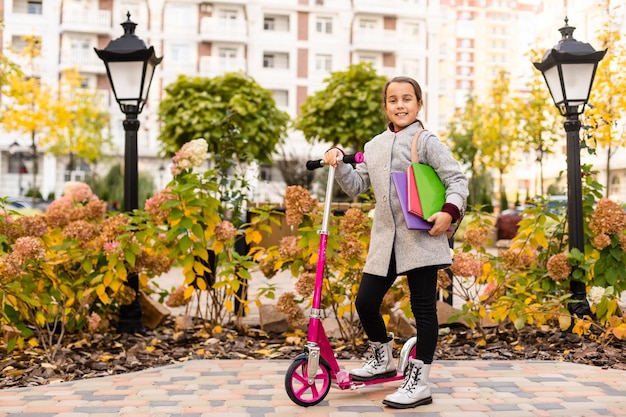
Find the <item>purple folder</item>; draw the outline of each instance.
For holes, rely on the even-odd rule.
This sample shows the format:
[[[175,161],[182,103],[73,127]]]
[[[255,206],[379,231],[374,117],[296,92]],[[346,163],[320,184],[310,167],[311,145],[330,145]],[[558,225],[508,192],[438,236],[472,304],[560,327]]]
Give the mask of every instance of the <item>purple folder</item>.
[[[400,202],[405,219],[408,229],[417,230],[430,230],[434,224],[428,222],[421,218],[413,214],[408,211],[407,181],[406,172],[393,172],[391,173]]]

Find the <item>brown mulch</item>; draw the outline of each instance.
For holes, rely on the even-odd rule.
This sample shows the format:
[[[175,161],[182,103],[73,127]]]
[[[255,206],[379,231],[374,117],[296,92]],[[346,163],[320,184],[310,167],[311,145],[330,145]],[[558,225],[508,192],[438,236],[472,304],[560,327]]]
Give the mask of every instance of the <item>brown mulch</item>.
[[[67,344],[58,353],[53,361],[49,361],[40,349],[30,349],[6,353],[5,346],[0,346],[0,389],[34,386],[131,372],[196,359],[292,359],[302,352],[307,336],[301,332],[278,335],[269,335],[256,328],[243,328],[239,330],[223,329],[221,333],[211,334],[201,325],[182,331],[175,331],[174,319],[169,318],[158,329],[148,331],[145,336],[112,333],[82,336],[74,335],[66,336]],[[556,360],[626,370],[626,342],[617,340],[597,342],[591,337],[551,330],[546,331],[528,327],[519,333],[508,327],[488,328],[484,337],[462,326],[445,328],[441,335],[435,356],[436,360]],[[354,360],[362,357],[366,348],[364,344],[353,346],[336,341],[335,350],[339,360]],[[398,349],[404,341],[397,340]]]

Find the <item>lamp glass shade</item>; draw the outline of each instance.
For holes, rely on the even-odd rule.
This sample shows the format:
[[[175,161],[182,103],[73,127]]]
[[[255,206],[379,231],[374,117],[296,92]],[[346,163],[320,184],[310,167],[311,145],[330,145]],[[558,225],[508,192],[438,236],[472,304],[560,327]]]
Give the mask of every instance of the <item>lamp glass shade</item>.
[[[596,63],[560,63],[544,71],[544,76],[549,89],[555,104],[564,115],[573,110],[577,114],[582,112],[583,106],[587,103],[595,73]]]
[[[117,101],[122,106],[134,105],[138,107],[142,99],[142,91],[143,86],[142,81],[144,62],[140,61],[128,61],[124,62],[109,62],[108,67],[113,90]]]

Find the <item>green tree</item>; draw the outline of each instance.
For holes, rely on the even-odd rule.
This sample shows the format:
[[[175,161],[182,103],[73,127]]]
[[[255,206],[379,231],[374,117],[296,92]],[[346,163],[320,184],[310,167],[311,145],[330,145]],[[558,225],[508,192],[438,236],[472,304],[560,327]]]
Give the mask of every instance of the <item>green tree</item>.
[[[539,194],[544,196],[543,165],[543,156],[554,153],[554,149],[559,139],[557,132],[559,131],[557,118],[555,117],[557,113],[553,111],[551,98],[541,75],[537,75],[527,83],[528,91],[526,96],[519,98],[518,110],[519,109],[522,134],[521,140],[523,145],[524,150],[534,150],[536,155],[536,160],[539,166]]]
[[[386,78],[377,74],[370,63],[363,63],[349,66],[346,71],[332,73],[325,81],[326,87],[309,96],[302,105],[300,116],[295,119],[294,127],[302,131],[307,141],[314,143],[319,142],[327,142],[353,150],[362,150],[365,143],[382,130],[386,120],[382,110],[382,98],[381,94]]]
[[[81,87],[82,77],[74,68],[63,72],[58,91],[59,95],[54,102],[54,112],[58,121],[55,135],[49,135],[39,140],[39,145],[47,148],[47,152],[59,156],[69,156],[72,161],[75,157],[85,161],[92,166],[99,163],[113,146],[109,126],[110,119],[109,114],[98,107],[96,94],[92,91]]]
[[[500,71],[482,106],[484,110],[480,116],[480,131],[476,137],[477,143],[481,153],[484,157],[488,167],[495,168],[499,175],[499,193],[501,209],[507,209],[508,202],[505,193],[504,176],[515,161],[515,155],[520,151],[519,113],[515,112],[516,104],[510,92],[509,77],[507,71]]]
[[[184,144],[196,139],[202,138],[208,143],[208,152],[218,171],[219,183],[219,193],[222,203],[219,209],[221,214],[230,220],[238,227],[246,220],[243,211],[250,192],[250,186],[244,169],[249,162],[271,163],[277,146],[282,143],[290,121],[288,114],[278,109],[270,92],[259,86],[252,78],[242,73],[227,73],[214,78],[180,76],[177,81],[166,87],[166,98],[160,103],[159,116],[163,124],[159,138],[162,143],[162,153],[166,156],[171,156],[181,148]]]
[[[4,98],[0,106],[0,123],[6,132],[16,132],[26,135],[30,138],[30,148],[33,155],[32,190],[33,197],[38,194],[37,176],[39,171],[38,162],[38,149],[57,156],[74,155],[93,164],[100,160],[106,147],[111,141],[107,134],[108,116],[94,106],[95,94],[80,87],[81,76],[74,70],[68,70],[57,84],[51,85],[43,82],[36,76],[35,61],[40,55],[41,40],[35,36],[24,36],[27,46],[19,53],[27,59],[27,68],[13,71],[6,75],[6,83],[1,85],[0,92]]]
[[[626,91],[626,76],[623,71],[626,66],[626,47],[621,39],[620,26],[616,23],[616,19],[610,7],[610,2],[607,2],[606,7],[607,20],[599,32],[599,39],[603,49],[608,49],[607,53],[599,63],[589,101],[591,108],[585,113],[588,117],[587,122],[592,128],[591,134],[598,145],[607,147],[607,152],[605,164],[607,186],[604,192],[608,198],[610,191],[611,167],[611,159],[619,149],[626,146],[626,128],[623,122],[626,105],[626,96],[620,92]]]
[[[456,110],[452,119],[448,125],[448,131],[443,133],[442,139],[448,138],[451,149],[456,158],[465,166],[470,173],[469,183],[470,189],[470,193],[467,204],[471,207],[481,203],[482,199],[479,196],[479,184],[481,173],[485,173],[484,165],[481,159],[480,150],[477,145],[478,141],[477,136],[480,129],[480,118],[479,116],[482,112],[480,105],[474,96],[471,93],[467,98],[464,107]]]
[[[195,139],[204,138],[209,146],[209,153],[217,158],[218,165],[228,167],[235,160],[244,163],[254,161],[271,163],[275,148],[284,140],[289,122],[288,114],[278,109],[270,91],[264,89],[250,77],[242,73],[228,73],[214,78],[179,76],[178,80],[165,88],[166,97],[160,103],[159,116],[163,125],[159,138],[164,156],[171,156],[186,143]]]

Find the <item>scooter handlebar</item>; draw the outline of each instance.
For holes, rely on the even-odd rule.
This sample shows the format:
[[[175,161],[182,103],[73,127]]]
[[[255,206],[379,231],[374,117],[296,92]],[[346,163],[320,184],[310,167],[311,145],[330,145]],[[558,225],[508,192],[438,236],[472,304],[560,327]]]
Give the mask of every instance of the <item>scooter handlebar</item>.
[[[338,159],[346,163],[362,163],[364,159],[363,153],[357,151],[357,153],[345,155]],[[325,165],[322,159],[317,160],[313,160],[307,161],[306,166],[307,170],[314,170],[320,168]]]

